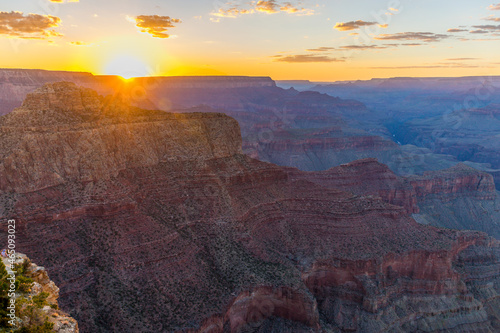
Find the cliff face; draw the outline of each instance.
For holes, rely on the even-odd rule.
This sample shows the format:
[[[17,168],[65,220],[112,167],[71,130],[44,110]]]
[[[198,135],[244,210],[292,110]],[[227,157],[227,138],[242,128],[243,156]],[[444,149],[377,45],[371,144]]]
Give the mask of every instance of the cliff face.
[[[327,188],[339,189],[359,195],[370,195],[379,197],[385,202],[402,207],[420,223],[441,227],[464,230],[476,230],[485,232],[500,240],[500,199],[491,175],[462,164],[444,170],[428,172],[418,176],[401,177],[394,174],[387,166],[380,163],[375,159],[365,159],[356,161],[320,172],[303,172],[293,169],[289,169],[289,173],[293,179],[305,179]]]
[[[407,143],[429,148],[433,152],[439,154],[449,154],[461,161],[469,161],[487,164],[495,178],[496,185],[500,184],[499,172],[500,166],[500,148],[499,141],[497,136],[500,130],[500,101],[496,100],[500,94],[494,88],[487,99],[478,104],[486,103],[486,106],[461,110],[451,109],[456,111],[436,117],[424,119],[415,119],[404,123],[394,129],[394,136],[403,144]],[[475,96],[473,91],[460,96],[462,102],[471,96]]]
[[[154,77],[138,78],[126,83],[120,78],[116,76],[95,76],[89,73],[54,71],[19,69],[0,69],[0,115],[9,113],[16,107],[20,106],[27,95],[45,83],[53,83],[63,81],[72,82],[95,90],[102,94],[110,94],[121,92],[129,95],[133,102],[152,103],[144,98],[145,88],[152,91],[163,90],[170,96],[170,92],[177,89],[173,96],[182,98],[180,92],[187,89],[203,90],[210,89],[220,90],[229,89],[247,89],[270,88],[276,87],[275,82],[268,77],[228,77],[224,76],[206,77]],[[166,105],[162,103],[158,105]]]
[[[412,176],[407,178],[415,190],[421,213],[414,217],[421,223],[456,229],[466,229],[481,230],[500,240],[500,197],[496,191],[493,176],[487,173],[476,170],[463,164],[458,164],[457,166],[444,170],[433,172],[428,172],[421,176]]]
[[[251,143],[245,142],[244,147],[244,151],[254,158],[275,163],[279,165],[296,167],[302,170],[311,171],[317,171],[329,169],[332,165],[337,165],[363,158],[378,158],[382,160],[389,160],[395,154],[399,154],[399,149],[395,143],[379,136],[372,136],[367,134],[351,136],[346,133],[324,136],[320,134],[316,134],[309,130],[306,137],[291,137],[298,131],[292,131],[293,134],[287,137],[278,132],[273,134],[272,140],[264,140],[258,143]]]
[[[422,176],[410,176],[408,178],[412,186],[415,190],[418,198],[422,201],[431,196],[438,197],[443,201],[450,200],[463,194],[467,194],[478,199],[489,200],[493,200],[496,196],[496,191],[493,176],[487,173],[478,171],[464,164],[459,163],[454,167],[444,170],[433,172],[427,172]]]
[[[93,181],[117,175],[119,171],[128,168],[156,165],[161,162],[218,158],[228,157],[241,152],[241,140],[237,123],[233,119],[221,114],[202,114],[176,115],[159,112],[145,112],[103,99],[89,89],[81,89],[70,83],[56,83],[47,85],[28,95],[22,106],[0,120],[2,146],[6,148],[0,153],[2,157],[0,164],[0,189],[8,191],[14,190],[20,192],[30,191],[63,183],[68,180]],[[101,144],[93,145],[96,137],[101,139]]]
[[[0,69],[0,115],[6,114],[10,112],[16,107],[20,106],[28,93],[36,89],[42,85],[49,82],[67,81],[76,82],[80,84],[84,84],[92,79],[92,75],[89,73],[64,72],[37,70],[15,69]]]
[[[358,195],[372,195],[378,196],[385,202],[398,206],[404,207],[408,214],[418,213],[417,196],[415,190],[409,181],[396,175],[385,165],[378,162],[377,159],[370,158],[359,160],[333,168],[325,171],[304,173],[293,170],[290,171],[293,178],[306,179],[324,187],[340,189],[347,192],[351,192]]]
[[[357,101],[345,100],[313,92],[299,92],[295,90],[286,90],[276,87],[275,82],[267,77],[154,77],[136,78],[125,82],[116,76],[96,76],[86,73],[56,72],[31,70],[0,70],[0,99],[5,99],[0,105],[0,114],[6,114],[21,104],[26,96],[44,83],[59,81],[70,81],[94,90],[103,95],[120,95],[130,104],[146,109],[180,112],[184,109],[198,107],[202,112],[213,111],[226,113],[238,121],[243,132],[245,153],[252,157],[286,166],[298,167],[305,170],[321,170],[362,157],[376,157],[383,161],[391,159],[398,147],[391,141],[363,131],[352,129],[343,118],[361,117],[368,114],[365,106]],[[321,132],[324,127],[336,127],[336,131],[331,133]],[[293,153],[285,149],[294,149]]]
[[[126,331],[131,332],[170,332],[174,331],[209,332],[306,332],[321,330],[370,332],[384,330],[404,331],[415,330],[460,332],[471,327],[479,327],[486,332],[494,332],[500,321],[497,315],[500,267],[499,242],[481,233],[446,231],[418,224],[407,213],[413,209],[413,195],[399,195],[398,188],[413,193],[407,183],[367,160],[319,174],[322,178],[251,159],[241,153],[238,124],[229,117],[217,114],[176,115],[130,108],[120,100],[103,99],[86,90],[66,83],[46,86],[28,99],[24,106],[0,120],[2,151],[0,202],[0,218],[16,218],[18,227],[18,248],[46,267],[60,288],[60,305],[78,319],[82,332]],[[396,206],[370,195],[377,181],[368,182],[372,177],[386,183],[380,195],[402,206]],[[346,191],[350,187],[360,190],[358,195]]]
[[[19,265],[16,270],[15,274],[17,279],[21,274],[24,279],[18,281],[16,296],[16,327],[19,328],[23,327],[28,330],[36,330],[36,326],[45,321],[53,325],[52,330],[58,333],[79,333],[78,323],[66,313],[58,309],[59,289],[53,281],[51,281],[45,268],[32,263],[26,255],[17,252],[12,259],[15,266]],[[11,263],[8,258],[1,257],[2,262],[9,274],[11,273],[10,267]],[[38,299],[39,304],[33,305],[35,299]],[[21,284],[27,284],[24,288]]]

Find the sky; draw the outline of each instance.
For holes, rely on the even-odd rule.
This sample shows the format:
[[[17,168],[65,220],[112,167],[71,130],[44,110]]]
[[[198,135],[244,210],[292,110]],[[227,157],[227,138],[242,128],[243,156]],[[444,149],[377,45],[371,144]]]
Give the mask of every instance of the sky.
[[[127,77],[154,75],[230,75],[269,76],[277,80],[338,81],[403,76],[414,77],[500,75],[500,5],[499,0],[432,0],[273,0],[267,1],[177,0],[0,0],[0,68],[29,68],[91,72],[96,75],[111,74]]]

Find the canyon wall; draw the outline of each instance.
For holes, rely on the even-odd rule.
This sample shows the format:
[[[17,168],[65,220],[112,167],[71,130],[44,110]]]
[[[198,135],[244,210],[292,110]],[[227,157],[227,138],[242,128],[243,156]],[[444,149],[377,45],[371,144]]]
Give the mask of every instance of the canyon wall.
[[[372,160],[365,160],[316,175],[255,160],[241,153],[238,123],[227,116],[216,114],[183,115],[143,110],[128,106],[121,100],[101,98],[91,91],[66,83],[47,85],[28,97],[23,107],[0,119],[1,164],[0,219],[15,218],[18,226],[18,248],[45,267],[60,288],[60,306],[78,320],[81,332],[228,332],[395,331],[460,332],[474,328],[493,333],[500,327],[499,308],[500,243],[481,232],[444,230],[416,223],[408,213],[415,211],[414,192],[408,182],[398,178]],[[7,236],[2,225],[1,237]],[[379,190],[377,182],[385,183]]]
[[[420,223],[441,227],[463,230],[476,230],[485,232],[500,240],[500,197],[495,185],[493,177],[489,174],[462,164],[443,170],[426,172],[422,175],[416,175],[405,177],[398,176],[385,165],[374,159],[364,159],[345,164],[320,172],[302,172],[295,169],[289,169],[289,173],[293,179],[306,179],[324,187],[339,189],[359,195],[370,195],[379,197],[385,202],[402,207]]]
[[[415,190],[420,211],[415,217],[420,223],[456,229],[470,229],[483,231],[500,240],[500,196],[496,190],[493,176],[487,173],[476,170],[463,164],[458,164],[457,166],[441,171],[428,172],[420,176],[411,176],[407,178]]]

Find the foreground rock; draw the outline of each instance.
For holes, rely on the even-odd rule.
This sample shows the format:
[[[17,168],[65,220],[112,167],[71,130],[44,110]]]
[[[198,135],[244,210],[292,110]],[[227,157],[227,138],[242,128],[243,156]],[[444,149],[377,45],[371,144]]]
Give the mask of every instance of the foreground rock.
[[[414,210],[414,196],[400,195],[388,187],[380,191],[395,204],[389,204],[346,175],[338,183],[352,184],[366,193],[355,194],[311,179],[275,165],[254,160],[242,154],[238,123],[222,114],[192,114],[178,115],[132,108],[118,100],[102,98],[91,91],[65,83],[47,85],[27,97],[23,107],[0,119],[0,141],[3,148],[0,163],[0,216],[18,219],[18,248],[46,267],[60,288],[60,305],[78,320],[82,332],[124,331],[129,332],[239,332],[394,331],[461,332],[472,328],[494,333],[499,327],[500,243],[483,233],[444,230],[418,224],[408,214]],[[389,176],[390,181],[409,189],[408,183]],[[356,167],[359,173],[370,174],[361,163]],[[383,180],[389,173],[376,172]]]
[[[52,331],[59,333],[79,333],[77,321],[68,315],[66,312],[59,310],[58,300],[59,296],[59,289],[54,282],[50,280],[47,272],[44,267],[39,266],[31,262],[25,254],[15,253],[14,265],[18,265],[15,274],[17,279],[21,274],[24,278],[25,287],[18,285],[16,295],[16,316],[15,321],[18,328],[22,328],[30,330],[35,330],[35,326],[41,324],[45,321],[52,325]],[[8,258],[2,257],[2,262],[5,267],[7,272],[11,274],[10,267],[11,263]],[[38,304],[33,301],[37,300]]]

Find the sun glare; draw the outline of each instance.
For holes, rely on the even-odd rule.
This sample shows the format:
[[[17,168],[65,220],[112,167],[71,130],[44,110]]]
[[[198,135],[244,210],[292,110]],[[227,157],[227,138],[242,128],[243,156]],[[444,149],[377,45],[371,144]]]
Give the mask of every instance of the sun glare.
[[[129,79],[135,77],[142,77],[147,76],[151,74],[149,70],[147,65],[139,59],[135,57],[128,55],[121,55],[113,59],[106,65],[105,69],[105,73],[109,75],[116,75],[120,76],[125,79]]]

